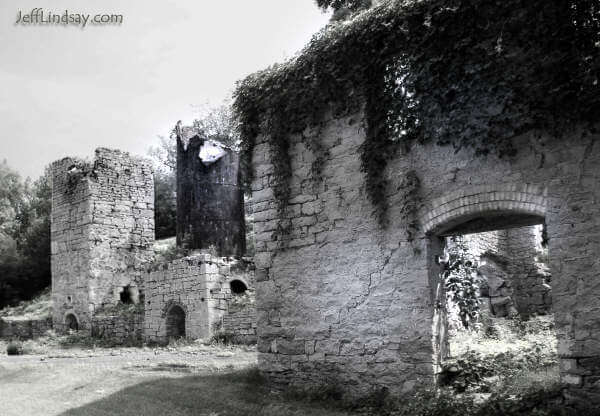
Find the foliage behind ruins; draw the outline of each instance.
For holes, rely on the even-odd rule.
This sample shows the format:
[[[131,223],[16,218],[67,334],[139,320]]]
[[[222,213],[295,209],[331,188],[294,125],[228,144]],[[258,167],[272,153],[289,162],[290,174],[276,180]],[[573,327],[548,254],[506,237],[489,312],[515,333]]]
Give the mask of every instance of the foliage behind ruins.
[[[456,149],[471,148],[481,155],[492,153],[506,157],[516,153],[510,139],[529,130],[545,131],[558,136],[576,124],[592,124],[600,114],[600,87],[597,80],[600,67],[600,6],[594,0],[573,0],[554,2],[539,0],[445,0],[408,1],[388,0],[343,22],[333,22],[315,36],[299,55],[289,61],[251,75],[239,83],[236,90],[234,108],[239,118],[248,184],[253,179],[249,160],[258,135],[264,135],[270,144],[276,179],[275,193],[282,209],[288,200],[291,169],[288,152],[290,135],[302,133],[307,126],[318,126],[327,114],[339,117],[363,110],[366,136],[361,155],[369,197],[381,219],[386,209],[385,166],[396,150],[408,151],[414,143],[429,141],[441,145],[451,145]],[[312,146],[317,166],[325,160],[318,145]],[[336,6],[324,1],[320,7]],[[313,173],[321,170],[315,165]]]

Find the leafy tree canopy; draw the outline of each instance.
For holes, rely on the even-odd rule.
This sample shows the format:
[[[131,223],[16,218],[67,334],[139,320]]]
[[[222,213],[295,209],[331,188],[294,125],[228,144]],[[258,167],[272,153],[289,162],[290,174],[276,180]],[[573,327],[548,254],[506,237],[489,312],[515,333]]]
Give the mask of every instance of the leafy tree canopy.
[[[23,181],[20,176],[4,162],[0,166],[0,307],[30,298],[49,285],[51,281],[50,262],[50,223],[51,195],[50,172],[48,167],[40,178],[31,184],[29,180]]]

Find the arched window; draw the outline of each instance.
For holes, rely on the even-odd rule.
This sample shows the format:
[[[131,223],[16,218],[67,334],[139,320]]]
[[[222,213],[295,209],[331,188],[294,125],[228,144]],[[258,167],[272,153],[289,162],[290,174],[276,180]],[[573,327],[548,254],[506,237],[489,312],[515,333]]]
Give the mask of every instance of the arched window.
[[[230,285],[231,293],[235,295],[240,295],[244,294],[247,290],[248,289],[246,285],[243,281],[239,280],[231,280]]]

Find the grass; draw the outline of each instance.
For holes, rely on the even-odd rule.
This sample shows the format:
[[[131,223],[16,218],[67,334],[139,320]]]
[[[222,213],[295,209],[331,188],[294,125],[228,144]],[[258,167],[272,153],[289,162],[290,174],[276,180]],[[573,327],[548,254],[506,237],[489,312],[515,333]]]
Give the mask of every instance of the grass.
[[[21,351],[26,354],[39,354],[44,365],[33,366],[34,361],[25,357],[9,357],[14,361],[0,362],[0,368],[11,364],[6,376],[0,378],[0,391],[6,389],[9,398],[7,414],[40,414],[39,409],[31,411],[29,400],[34,397],[45,407],[42,414],[65,415],[203,415],[207,416],[266,415],[306,415],[327,416],[350,415],[419,416],[582,415],[597,415],[598,411],[591,409],[576,411],[562,407],[557,364],[556,341],[552,320],[546,317],[539,317],[526,322],[515,320],[494,320],[491,329],[478,332],[457,332],[451,337],[450,350],[452,355],[444,368],[456,367],[445,386],[438,390],[418,390],[405,397],[391,397],[384,389],[361,399],[348,400],[344,395],[344,383],[332,383],[308,390],[288,389],[281,392],[274,392],[255,367],[254,347],[231,346],[220,343],[205,344],[187,339],[173,339],[167,346],[155,346],[107,348],[100,341],[77,333],[59,336],[50,331],[46,336],[20,343]],[[26,380],[27,390],[18,384],[20,379]],[[0,340],[0,348],[6,348],[9,342]],[[52,385],[43,381],[52,376]],[[55,413],[47,410],[56,405]]]
[[[519,354],[536,356],[544,363],[552,361],[529,344],[515,348],[513,340],[520,337],[541,343],[552,331],[530,329],[528,324],[520,328],[500,327],[496,339],[477,334],[462,334],[453,340],[455,359],[464,358],[477,371],[481,362],[493,361],[489,367],[496,372],[494,381],[483,399],[476,387],[459,394],[452,386],[437,390],[417,390],[404,397],[392,397],[383,390],[361,399],[349,401],[343,395],[343,383],[331,383],[316,389],[273,391],[256,368],[254,350],[250,348],[176,340],[164,347],[81,350],[83,346],[74,342],[68,354],[64,354],[64,338],[55,336],[46,338],[47,355],[37,364],[26,357],[11,357],[13,361],[0,361],[0,367],[5,367],[7,376],[0,378],[0,390],[7,393],[3,409],[6,415],[44,414],[49,415],[172,415],[177,416],[298,415],[339,416],[344,415],[425,416],[576,415],[598,415],[594,410],[576,412],[561,408],[559,387],[542,367],[530,366],[535,360],[526,359],[523,366],[512,368]],[[479,336],[481,343],[473,343]],[[52,378],[52,383],[47,383],[48,376]],[[479,358],[469,362],[474,355]]]
[[[16,342],[10,342],[6,347],[6,354],[9,355],[21,355],[23,352],[22,345]]]
[[[273,393],[262,381],[255,368],[245,370],[215,375],[174,378],[166,378],[138,384],[120,391],[108,397],[76,409],[70,410],[62,414],[72,416],[85,415],[89,416],[115,414],[126,416],[140,415],[151,416],[165,415],[180,416],[202,415],[207,416],[237,416],[256,415],[271,416],[292,415],[337,416],[348,415],[346,411],[333,409],[318,404],[302,401],[286,400],[279,394]]]
[[[0,310],[0,318],[4,318],[24,320],[42,319],[49,318],[52,314],[51,288],[46,288],[41,293],[31,300],[27,301],[21,301],[18,305],[10,307],[6,307]]]
[[[518,394],[533,386],[540,388],[550,388],[559,382],[559,372],[556,336],[552,318],[547,316],[533,318],[526,322],[515,319],[493,319],[490,326],[480,331],[457,331],[452,333],[449,344],[451,357],[443,364],[442,383],[461,393],[485,393],[491,396],[495,393],[508,392]]]

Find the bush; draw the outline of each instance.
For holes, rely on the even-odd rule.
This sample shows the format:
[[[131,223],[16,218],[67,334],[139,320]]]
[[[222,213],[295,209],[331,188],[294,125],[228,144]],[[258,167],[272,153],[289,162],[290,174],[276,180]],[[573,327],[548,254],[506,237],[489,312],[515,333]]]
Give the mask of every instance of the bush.
[[[212,337],[212,342],[217,344],[228,345],[236,344],[236,336],[234,333],[228,332],[220,329],[216,331]]]
[[[6,351],[7,355],[19,355],[23,354],[23,349],[21,344],[17,342],[10,342],[7,346]]]

